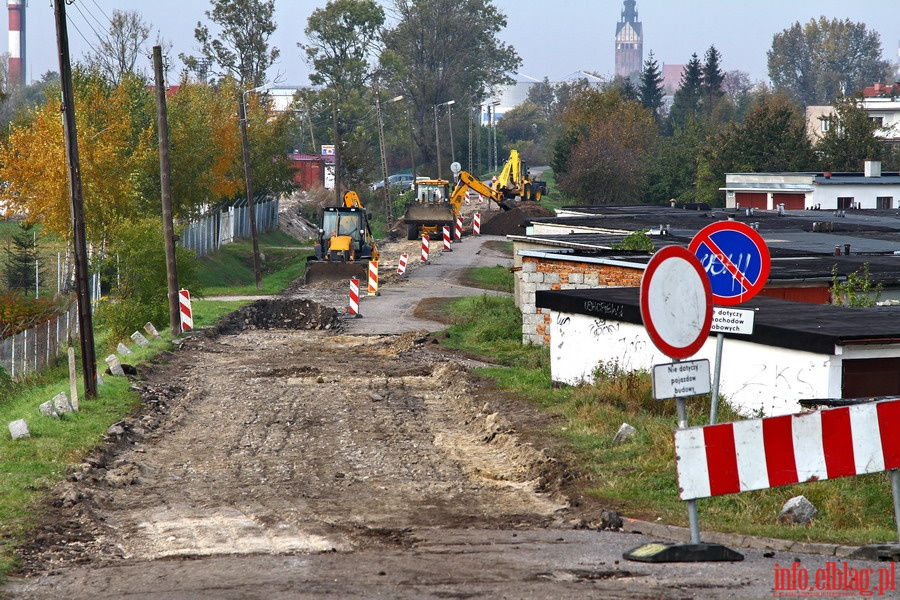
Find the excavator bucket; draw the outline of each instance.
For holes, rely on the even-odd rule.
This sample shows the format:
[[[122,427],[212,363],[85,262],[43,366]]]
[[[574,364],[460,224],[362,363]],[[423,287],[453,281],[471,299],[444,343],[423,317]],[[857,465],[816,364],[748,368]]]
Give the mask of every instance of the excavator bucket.
[[[348,281],[355,276],[361,282],[366,282],[368,277],[368,261],[346,262],[338,261],[308,260],[305,276],[305,284],[310,285],[326,282],[333,283],[343,281]]]

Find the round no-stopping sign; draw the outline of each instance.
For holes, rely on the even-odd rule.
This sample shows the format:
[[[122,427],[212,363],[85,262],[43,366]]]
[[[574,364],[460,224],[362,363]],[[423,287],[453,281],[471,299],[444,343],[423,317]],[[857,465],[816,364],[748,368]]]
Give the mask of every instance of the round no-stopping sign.
[[[709,334],[712,321],[712,298],[710,282],[699,260],[687,249],[676,246],[668,246],[659,250],[651,259],[642,277],[640,289],[640,308],[643,321],[651,340],[661,352],[673,359],[689,358],[701,348]]]
[[[764,286],[768,278],[770,267],[770,257],[767,245],[757,231],[743,223],[732,221],[720,221],[704,228],[695,235],[688,246],[689,250],[697,256],[710,280],[714,302],[719,305],[732,306],[740,304],[754,297]]]

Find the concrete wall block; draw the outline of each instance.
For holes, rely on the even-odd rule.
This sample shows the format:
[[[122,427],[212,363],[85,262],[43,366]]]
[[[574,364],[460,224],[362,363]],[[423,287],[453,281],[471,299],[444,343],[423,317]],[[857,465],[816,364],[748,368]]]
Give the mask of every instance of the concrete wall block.
[[[522,264],[522,273],[533,273],[537,271],[537,265],[536,261],[532,260],[525,260]]]
[[[599,287],[599,273],[584,273],[584,284],[589,287]]]
[[[543,273],[543,282],[547,284],[560,284],[560,277],[559,273]]]
[[[522,312],[523,316],[527,314],[530,315],[534,314],[538,314],[536,305],[533,302],[529,304],[523,304],[521,312]]]
[[[570,284],[584,284],[584,273],[578,272],[571,272],[568,277]]]

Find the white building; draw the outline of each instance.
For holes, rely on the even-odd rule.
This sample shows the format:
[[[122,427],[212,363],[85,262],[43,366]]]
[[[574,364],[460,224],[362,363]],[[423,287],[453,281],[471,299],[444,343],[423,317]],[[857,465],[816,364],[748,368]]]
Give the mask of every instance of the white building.
[[[824,210],[871,209],[891,209],[900,207],[900,173],[882,173],[880,161],[866,161],[864,171],[860,173],[726,173],[726,187],[722,188],[726,193],[726,208],[776,210],[782,205],[785,210],[798,210],[818,208]]]

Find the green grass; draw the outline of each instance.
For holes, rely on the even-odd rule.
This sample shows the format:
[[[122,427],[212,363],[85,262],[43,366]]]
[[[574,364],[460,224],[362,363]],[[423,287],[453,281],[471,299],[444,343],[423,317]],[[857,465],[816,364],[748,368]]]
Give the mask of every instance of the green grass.
[[[678,499],[672,432],[677,425],[674,401],[654,401],[648,372],[624,372],[608,364],[593,385],[554,388],[551,381],[548,348],[521,345],[521,318],[510,297],[480,297],[448,300],[447,309],[457,320],[441,344],[484,356],[501,366],[478,370],[481,375],[495,380],[499,388],[522,397],[540,409],[564,417],[555,432],[576,455],[575,470],[590,475],[592,483],[588,493],[628,516],[687,527],[687,505]],[[862,545],[895,540],[896,534],[888,474],[882,473],[697,500],[701,530],[728,532],[796,540]],[[774,521],[785,501],[802,493],[819,508],[819,515],[810,527],[779,525]],[[690,424],[709,423],[709,397],[688,399]],[[639,432],[634,441],[614,447],[612,440],[623,421],[633,425]],[[742,419],[727,403],[720,403],[718,414],[720,423]]]
[[[464,281],[467,286],[488,290],[513,293],[514,277],[507,267],[497,266],[494,267],[481,267],[470,269],[465,273]]]
[[[252,244],[249,240],[244,240],[227,245],[214,254],[202,259],[198,278],[204,296],[252,295],[260,293],[273,294],[285,289],[291,282],[303,276],[305,271],[306,257],[312,254],[312,250],[308,245],[302,246],[293,238],[281,232],[260,235],[259,242],[262,272],[262,291],[257,291],[255,283]]]

